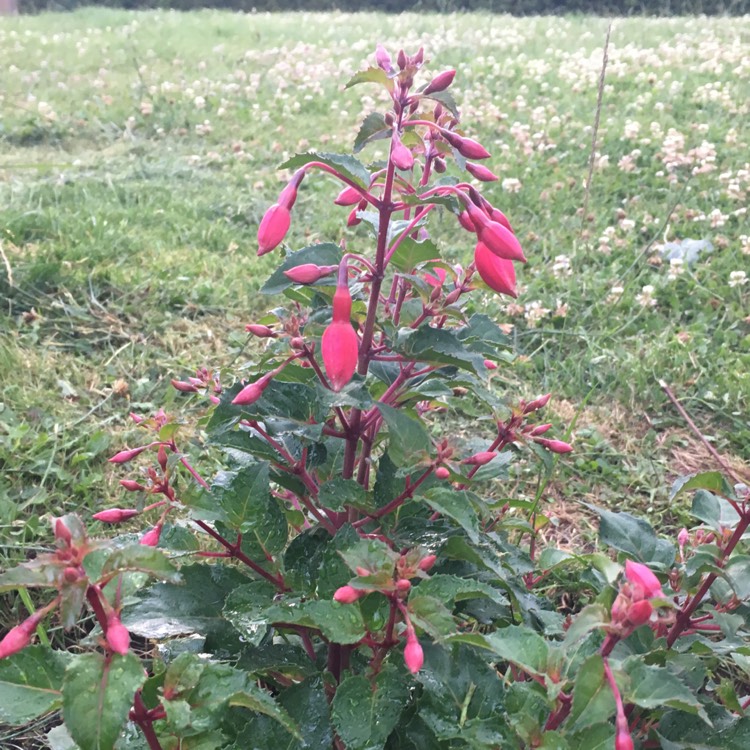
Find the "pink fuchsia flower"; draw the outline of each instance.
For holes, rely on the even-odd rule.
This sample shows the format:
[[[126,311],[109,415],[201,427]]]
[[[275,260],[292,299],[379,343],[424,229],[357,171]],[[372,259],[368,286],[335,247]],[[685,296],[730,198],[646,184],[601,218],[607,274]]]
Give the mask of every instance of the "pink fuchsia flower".
[[[642,598],[664,597],[660,582],[653,572],[644,564],[627,560],[625,566],[625,576],[629,582],[641,592],[642,592]]]
[[[470,162],[466,162],[466,169],[475,178],[483,182],[488,182],[497,181],[499,177],[482,165]]]
[[[271,206],[266,212],[261,221],[258,231],[258,256],[261,256],[275,249],[282,242],[290,227],[291,223],[291,215],[289,209],[277,203]]]
[[[475,265],[481,279],[494,291],[515,298],[517,297],[516,280],[515,270],[512,261],[500,258],[496,255],[481,241],[476,246],[474,256]]]
[[[631,736],[628,731],[618,731],[615,741],[615,750],[634,750],[634,744]]]

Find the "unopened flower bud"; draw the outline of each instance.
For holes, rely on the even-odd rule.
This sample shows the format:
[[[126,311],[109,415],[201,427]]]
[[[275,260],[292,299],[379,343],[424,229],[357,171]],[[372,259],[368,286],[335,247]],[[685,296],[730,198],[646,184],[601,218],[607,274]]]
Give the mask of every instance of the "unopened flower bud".
[[[359,212],[365,209],[366,205],[366,202],[362,201],[349,213],[347,220],[347,226],[352,227],[356,226],[362,222],[358,215]]]
[[[92,516],[94,519],[104,523],[109,523],[114,524],[121,523],[139,514],[139,511],[135,509],[126,509],[114,508],[98,512]]]
[[[197,387],[193,383],[177,380],[172,378],[171,383],[174,388],[180,392],[191,393],[197,392]]]
[[[30,642],[36,628],[44,615],[43,610],[32,615],[21,623],[10,630],[0,642],[0,659],[8,657],[24,649]]]
[[[545,424],[539,425],[533,428],[530,432],[530,436],[538,436],[547,432],[553,426],[552,423],[547,423]]]
[[[124,655],[128,653],[130,645],[130,636],[129,632],[121,622],[117,615],[113,614],[108,618],[106,637],[107,643],[114,653]]]
[[[72,536],[70,531],[62,518],[56,518],[54,524],[54,534],[56,539],[63,542],[65,545],[69,546],[72,541]]]
[[[298,194],[298,188],[305,175],[305,168],[297,170],[287,185],[282,191],[279,196],[277,203],[289,211],[293,208],[295,202]]]
[[[109,462],[118,464],[127,463],[144,451],[149,446],[142,446],[140,447],[119,452],[109,459]]]
[[[258,256],[261,256],[275,249],[282,242],[288,231],[291,223],[291,216],[289,209],[279,204],[273,204],[266,212],[261,221],[258,231]]]
[[[653,612],[653,607],[650,601],[645,599],[632,603],[632,604],[627,611],[627,621],[631,626],[635,628],[647,623],[650,619]]]
[[[406,67],[408,60],[407,56],[403,49],[398,52],[397,59],[397,63],[400,69],[402,70]]]
[[[447,166],[445,160],[441,157],[436,157],[433,161],[433,167],[435,171],[440,174],[445,173]]]
[[[615,750],[634,750],[634,744],[631,736],[628,731],[618,731],[615,740]]]
[[[235,397],[231,403],[234,405],[239,405],[244,406],[253,404],[262,396],[264,391],[272,379],[269,375],[265,375],[257,380],[245,386]]]
[[[404,652],[404,659],[406,667],[412,674],[416,674],[422,668],[424,661],[424,654],[421,646],[413,631],[409,631],[407,635],[407,640]]]
[[[139,543],[144,546],[156,547],[159,542],[162,529],[162,524],[157,524],[140,538]]]
[[[337,589],[333,597],[335,601],[344,604],[349,604],[353,603],[366,594],[366,591],[361,589],[356,589],[349,585],[345,585]]]
[[[443,91],[451,85],[456,75],[456,70],[449,70],[439,74],[427,85],[422,94],[426,96],[438,92]]]
[[[72,584],[79,580],[80,576],[79,569],[75,567],[69,566],[64,569],[63,574],[63,578],[64,582],[68,584]]]
[[[533,400],[526,404],[523,410],[523,414],[528,414],[536,411],[540,409],[545,407],[549,401],[551,397],[551,393],[547,393]]]
[[[573,449],[572,445],[563,441],[551,439],[540,438],[536,438],[535,441],[552,452],[559,454],[565,454],[571,452]]]
[[[378,44],[376,48],[375,56],[376,64],[389,75],[392,71],[392,64],[391,57],[382,45]]]
[[[392,142],[391,155],[391,161],[397,168],[403,171],[411,170],[414,164],[414,158],[410,149],[403,145],[397,133],[394,131]]]
[[[477,227],[477,235],[480,241],[494,254],[501,259],[526,262],[526,258],[519,242],[515,235],[503,225],[497,222],[489,220],[484,224],[480,224],[475,221],[475,215],[470,212],[471,217]]]
[[[499,454],[495,451],[482,451],[484,452],[479,452],[463,460],[461,463],[478,466],[484,466],[494,459]]]
[[[362,198],[361,192],[350,186],[347,186],[342,190],[334,201],[335,204],[341,206],[348,206],[357,204]]]
[[[286,277],[295,283],[302,284],[311,284],[330,274],[336,270],[337,266],[320,266],[309,263],[296,266],[283,272]]]
[[[449,469],[443,466],[438,466],[434,471],[435,477],[441,480],[449,479],[450,473]]]
[[[396,581],[396,590],[402,594],[410,591],[411,587],[411,582],[407,579],[403,578]]]
[[[355,571],[357,575],[363,577],[367,577],[372,575],[372,571],[368,569],[361,566],[356,566]]]
[[[664,596],[658,579],[648,566],[628,559],[625,564],[625,576],[628,581],[642,591],[645,598],[660,597]]]
[[[686,546],[690,542],[690,537],[689,533],[687,529],[683,527],[678,534],[678,538],[677,536],[679,546],[682,547]]]
[[[484,363],[485,368],[489,370],[496,370],[498,367],[497,363],[491,360],[487,359],[485,359],[483,365]]]
[[[476,232],[476,227],[474,223],[471,219],[468,212],[464,210],[458,214],[458,220],[462,227],[468,231],[472,232]]]
[[[166,450],[164,444],[160,444],[158,448],[157,455],[157,461],[163,472],[167,471],[168,458]]]
[[[429,571],[433,566],[436,561],[437,556],[433,554],[429,554],[422,558],[418,565],[418,568],[423,571]]]
[[[333,390],[338,391],[352,379],[357,366],[358,358],[359,342],[356,332],[349,321],[334,321],[324,331],[321,342],[321,353],[326,374]]]
[[[481,165],[470,162],[466,162],[466,169],[475,178],[483,182],[490,182],[497,181],[498,177],[487,168]]]
[[[261,324],[247,324],[245,327],[246,331],[254,336],[261,338],[274,338],[278,335],[269,327]]]

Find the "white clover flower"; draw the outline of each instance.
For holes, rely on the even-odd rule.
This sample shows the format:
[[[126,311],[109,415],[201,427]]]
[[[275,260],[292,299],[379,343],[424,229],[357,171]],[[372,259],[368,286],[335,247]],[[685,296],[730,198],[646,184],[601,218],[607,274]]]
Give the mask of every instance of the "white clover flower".
[[[522,187],[520,180],[516,178],[503,178],[501,185],[502,189],[508,192],[515,193],[519,192]]]
[[[653,294],[655,290],[654,286],[650,285],[646,285],[642,287],[641,293],[636,296],[636,301],[643,307],[654,307],[657,303],[656,299],[654,299]]]
[[[542,306],[541,302],[537,301],[533,301],[525,305],[524,312],[524,316],[530,329],[531,328],[535,328],[541,320],[549,314],[550,310]]]
[[[570,258],[565,255],[557,255],[555,258],[552,268],[553,275],[557,278],[563,276],[567,276],[572,274]]]
[[[684,271],[684,259],[676,257],[670,259],[670,264],[668,274],[668,279],[671,281],[676,280]]]
[[[729,280],[729,287],[735,287],[744,285],[749,282],[747,275],[745,271],[734,271],[730,273]]]
[[[195,108],[201,110],[205,108],[206,102],[205,98],[201,96],[196,96],[193,101]]]

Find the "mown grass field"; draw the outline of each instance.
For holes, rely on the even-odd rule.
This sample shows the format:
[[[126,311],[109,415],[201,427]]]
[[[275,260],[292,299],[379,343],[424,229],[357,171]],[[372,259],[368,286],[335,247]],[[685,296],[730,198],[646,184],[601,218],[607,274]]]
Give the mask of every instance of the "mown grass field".
[[[0,19],[0,327],[0,537],[5,557],[50,541],[44,515],[114,505],[120,476],[105,460],[134,436],[128,413],[174,408],[179,398],[168,386],[170,377],[187,375],[197,366],[225,366],[246,356],[244,326],[273,301],[257,294],[275,259],[255,257],[257,223],[285,179],[275,167],[296,150],[349,151],[363,116],[382,104],[367,86],[343,90],[349,75],[366,66],[378,41],[392,49],[426,47],[432,72],[457,67],[456,90],[466,129],[494,152],[489,166],[503,178],[487,188],[487,196],[511,217],[530,261],[520,272],[521,295],[516,304],[488,295],[483,305],[511,330],[518,360],[496,381],[513,398],[551,390],[559,435],[572,423],[576,452],[562,461],[547,493],[562,541],[587,529],[578,500],[640,510],[676,525],[682,510],[668,506],[668,485],[674,474],[714,465],[662,392],[658,380],[667,382],[717,448],[741,469],[750,459],[750,237],[750,19],[627,19],[614,23],[587,214],[583,213],[606,18],[514,18],[484,15],[418,16],[123,12],[87,8],[74,13]],[[289,238],[291,247],[344,237],[360,250],[368,240],[363,229],[342,230],[347,210],[331,206],[338,188],[325,178],[305,181]],[[473,244],[452,218],[444,216],[432,228],[448,260],[468,261]],[[669,263],[660,252],[664,244],[707,239],[714,248],[691,263]],[[535,482],[520,478],[508,495],[534,492]],[[364,159],[382,157],[382,148],[370,147]]]

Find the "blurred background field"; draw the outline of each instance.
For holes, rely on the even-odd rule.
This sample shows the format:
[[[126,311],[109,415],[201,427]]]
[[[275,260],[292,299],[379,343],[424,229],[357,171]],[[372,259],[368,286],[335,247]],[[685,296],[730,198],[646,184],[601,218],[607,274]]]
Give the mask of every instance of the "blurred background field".
[[[487,196],[510,216],[530,261],[519,273],[519,300],[477,295],[477,305],[495,315],[512,337],[517,358],[494,381],[513,399],[554,391],[550,410],[560,433],[574,421],[575,453],[561,461],[545,495],[560,540],[588,532],[578,500],[646,513],[679,525],[682,510],[668,506],[668,482],[677,474],[714,465],[658,386],[666,380],[718,450],[741,472],[750,452],[750,145],[750,18],[636,18],[615,20],[611,38],[591,190],[584,198],[607,19],[591,17],[515,17],[485,14],[417,15],[132,11],[86,8],[75,12],[0,18],[0,554],[13,557],[50,540],[45,515],[119,504],[118,479],[105,459],[135,436],[128,412],[148,413],[181,399],[167,384],[200,366],[219,367],[248,357],[244,326],[270,305],[282,302],[257,294],[276,258],[257,259],[255,237],[259,219],[288,176],[275,168],[297,150],[349,152],[362,118],[382,105],[375,89],[342,87],[351,74],[366,66],[378,41],[392,50],[426,48],[430,73],[456,67],[456,94],[467,130],[494,153],[489,165],[502,179],[487,188]],[[342,239],[362,252],[369,240],[363,228],[341,231],[348,210],[331,205],[338,188],[324,176],[306,181],[295,209],[290,247]],[[431,227],[446,260],[468,263],[473,245],[451,216],[442,216]],[[519,471],[506,493],[534,493],[534,479]],[[385,155],[380,143],[362,153],[366,161]]]

